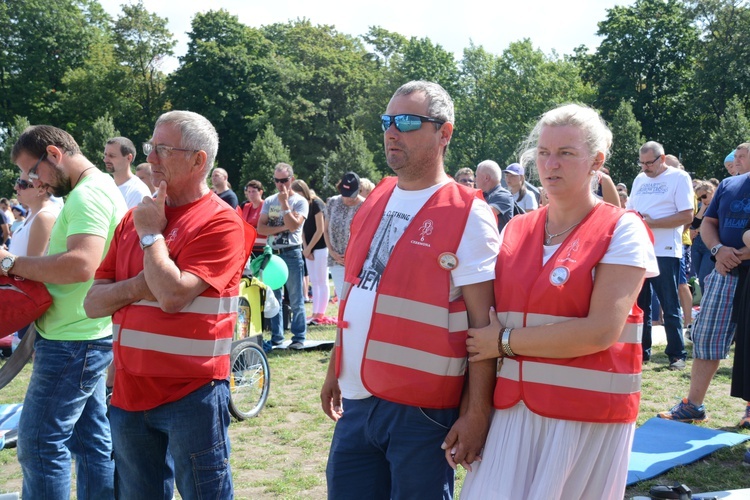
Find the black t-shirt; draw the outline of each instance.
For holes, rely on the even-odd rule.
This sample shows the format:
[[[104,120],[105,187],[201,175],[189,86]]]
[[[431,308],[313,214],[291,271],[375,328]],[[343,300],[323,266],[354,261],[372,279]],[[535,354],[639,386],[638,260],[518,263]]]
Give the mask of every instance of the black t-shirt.
[[[320,213],[324,213],[325,207],[324,203],[318,198],[313,198],[309,208],[309,212],[303,226],[303,233],[305,242],[311,241],[317,229],[316,220],[316,214]],[[315,250],[326,248],[325,240],[322,234],[320,238],[313,248]]]
[[[221,193],[216,194],[224,201],[234,209],[238,206],[238,199],[235,193],[230,189],[229,189]]]

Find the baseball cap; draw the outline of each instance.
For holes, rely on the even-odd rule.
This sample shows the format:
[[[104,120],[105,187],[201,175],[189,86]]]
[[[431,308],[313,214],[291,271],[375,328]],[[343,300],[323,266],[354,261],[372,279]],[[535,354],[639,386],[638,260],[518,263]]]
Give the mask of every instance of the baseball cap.
[[[360,188],[360,178],[356,173],[352,172],[347,172],[342,178],[339,189],[340,194],[345,197],[354,198],[359,194]]]
[[[621,189],[620,188],[627,190],[627,188],[626,184],[622,183],[618,183],[616,186],[617,189]]]
[[[725,158],[724,163],[731,162],[735,161],[734,160],[735,154],[735,150],[734,150]]]
[[[524,176],[525,172],[524,167],[517,163],[513,163],[509,165],[508,165],[504,171],[504,172],[509,173],[516,175]]]
[[[11,208],[11,210],[15,210],[19,212],[21,215],[25,217],[27,214],[26,210],[23,206],[19,205],[13,205]]]

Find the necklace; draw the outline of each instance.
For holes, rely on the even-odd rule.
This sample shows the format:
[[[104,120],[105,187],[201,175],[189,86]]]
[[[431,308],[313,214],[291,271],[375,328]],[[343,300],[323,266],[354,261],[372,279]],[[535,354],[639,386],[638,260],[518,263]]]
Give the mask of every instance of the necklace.
[[[548,212],[545,217],[545,223],[544,228],[546,237],[545,240],[545,245],[549,246],[551,241],[551,240],[568,232],[575,228],[581,221],[577,222],[566,229],[558,233],[554,234],[550,234],[548,230]]]
[[[92,166],[85,169],[81,173],[76,181],[75,185],[77,185],[81,179],[84,173],[88,171],[89,170],[98,168],[96,166]]]

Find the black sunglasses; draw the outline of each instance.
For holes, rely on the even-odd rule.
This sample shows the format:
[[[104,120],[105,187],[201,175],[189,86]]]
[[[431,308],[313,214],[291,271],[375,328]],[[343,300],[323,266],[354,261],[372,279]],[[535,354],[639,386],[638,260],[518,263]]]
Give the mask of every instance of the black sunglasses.
[[[702,194],[704,195],[699,196],[699,199],[704,200],[708,198],[708,195],[706,194]]]
[[[274,179],[274,183],[284,184],[288,182],[290,179],[289,177],[281,179],[275,178]]]
[[[643,162],[639,161],[638,164],[638,165],[642,167],[645,166],[650,167],[659,160],[660,160],[660,156],[657,156],[656,158],[650,161]]]
[[[29,181],[18,178],[18,179],[15,180],[15,186],[19,188],[21,190],[25,190],[29,188],[33,187],[33,183]]]
[[[423,122],[437,123],[435,124],[443,125],[445,121],[430,117],[411,114],[400,114],[396,115],[381,115],[381,127],[384,132],[388,130],[391,125],[395,125],[397,130],[401,132],[408,132],[420,129]]]

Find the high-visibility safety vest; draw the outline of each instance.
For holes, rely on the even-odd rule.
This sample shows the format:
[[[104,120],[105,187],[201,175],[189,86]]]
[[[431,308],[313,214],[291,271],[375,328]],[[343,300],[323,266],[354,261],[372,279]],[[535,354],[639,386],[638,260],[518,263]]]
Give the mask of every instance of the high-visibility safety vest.
[[[496,309],[499,321],[506,327],[517,328],[546,325],[587,316],[594,283],[592,272],[607,251],[617,223],[625,211],[604,203],[598,203],[543,266],[543,244],[546,207],[514,219],[507,224],[497,263],[495,287]],[[521,401],[534,413],[551,418],[599,423],[630,423],[636,420],[639,408],[642,364],[642,311],[634,304],[617,342],[607,349],[590,355],[560,359],[525,356],[505,357],[501,363],[494,394],[494,406],[499,409],[509,408]]]
[[[237,258],[237,279],[233,279],[227,287],[219,292],[210,286],[180,311],[175,313],[164,313],[157,302],[141,300],[119,310],[113,316],[113,338],[117,367],[135,375],[151,377],[226,379],[229,374],[229,363],[239,299],[239,280],[242,266],[253,244],[252,234],[247,228],[251,228],[232,211],[232,217],[236,217],[237,228],[245,231],[244,239],[237,240],[245,245],[244,252]],[[190,216],[170,221],[164,231],[171,255],[178,255],[183,246],[191,241],[227,207],[219,198],[215,200],[208,200],[190,212]],[[124,219],[123,223],[129,222],[120,241],[122,257],[133,261],[134,269],[142,268],[143,254],[137,244],[138,239],[131,222]],[[179,231],[172,232],[172,227],[178,227]],[[125,216],[132,217],[132,211]],[[172,234],[178,235],[172,240]]]
[[[429,408],[452,408],[458,406],[464,382],[467,360],[466,343],[468,319],[463,298],[449,302],[450,280],[450,266],[440,264],[440,256],[448,252],[455,256],[475,197],[479,196],[479,191],[468,189],[454,182],[450,182],[437,190],[412,219],[393,249],[379,282],[362,362],[361,376],[364,386],[371,394],[391,402]],[[339,326],[336,343],[336,374],[340,373],[342,352],[347,340],[342,334],[344,313],[350,288],[359,283],[359,277],[375,234],[397,181],[394,176],[383,180],[369,196],[352,221],[351,234],[346,253],[345,284],[339,312]]]

